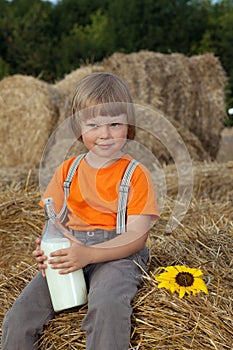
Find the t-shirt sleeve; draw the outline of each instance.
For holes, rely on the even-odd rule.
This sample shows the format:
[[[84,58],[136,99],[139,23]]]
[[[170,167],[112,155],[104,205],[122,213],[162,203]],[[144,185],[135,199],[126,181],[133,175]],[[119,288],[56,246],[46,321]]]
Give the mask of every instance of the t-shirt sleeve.
[[[62,208],[64,199],[63,178],[63,164],[56,169],[56,170],[44,193],[42,196],[39,204],[43,207],[43,199],[48,198],[53,198],[54,203],[56,212],[59,213]]]
[[[152,220],[159,218],[159,213],[157,204],[155,194],[153,183],[149,172],[144,166],[140,164],[140,165],[136,167],[131,179],[131,185],[129,195],[129,199],[127,207],[127,215],[151,215]]]

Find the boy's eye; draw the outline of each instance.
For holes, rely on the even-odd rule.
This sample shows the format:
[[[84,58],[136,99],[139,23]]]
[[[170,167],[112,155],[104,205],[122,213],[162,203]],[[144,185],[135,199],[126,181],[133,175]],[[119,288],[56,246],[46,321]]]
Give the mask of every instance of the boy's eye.
[[[110,126],[113,127],[117,127],[123,125],[121,123],[117,122],[113,123],[111,123]]]
[[[86,125],[88,128],[95,128],[99,125],[92,123],[90,123]]]

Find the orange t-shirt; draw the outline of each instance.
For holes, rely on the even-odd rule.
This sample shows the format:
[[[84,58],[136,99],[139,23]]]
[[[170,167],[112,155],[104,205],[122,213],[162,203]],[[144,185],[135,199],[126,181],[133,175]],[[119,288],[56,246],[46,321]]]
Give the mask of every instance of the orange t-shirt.
[[[125,155],[113,164],[105,168],[97,169],[90,166],[84,158],[81,161],[71,183],[69,195],[67,200],[68,218],[66,225],[75,230],[86,230],[103,229],[110,230],[115,229],[118,203],[118,193],[120,182],[129,163],[133,159],[129,156]],[[152,219],[159,217],[154,191],[153,184],[149,172],[144,166],[140,164],[135,169],[131,178],[127,209],[127,215],[151,215]],[[42,198],[52,197],[54,201],[56,212],[59,213],[63,205],[64,197],[64,193],[63,184],[71,165],[76,157],[65,161],[65,162],[57,169]],[[40,204],[43,205],[42,199]]]

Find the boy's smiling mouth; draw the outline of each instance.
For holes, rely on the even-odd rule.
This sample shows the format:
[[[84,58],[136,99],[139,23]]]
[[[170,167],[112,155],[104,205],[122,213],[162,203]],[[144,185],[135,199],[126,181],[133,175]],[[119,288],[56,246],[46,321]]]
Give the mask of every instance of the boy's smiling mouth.
[[[111,143],[101,143],[97,144],[98,147],[103,148],[109,148],[113,146],[115,144]]]

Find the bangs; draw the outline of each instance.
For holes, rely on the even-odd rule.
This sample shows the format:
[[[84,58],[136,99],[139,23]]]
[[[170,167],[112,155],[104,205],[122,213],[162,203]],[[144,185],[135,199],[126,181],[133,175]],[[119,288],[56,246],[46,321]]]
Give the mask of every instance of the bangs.
[[[130,114],[132,114],[132,107],[130,108],[131,104],[122,102],[111,102],[107,103],[99,103],[84,109],[78,112],[79,120],[83,121],[94,118],[98,116],[118,116],[122,115],[122,114],[127,116],[127,120],[129,120]]]

